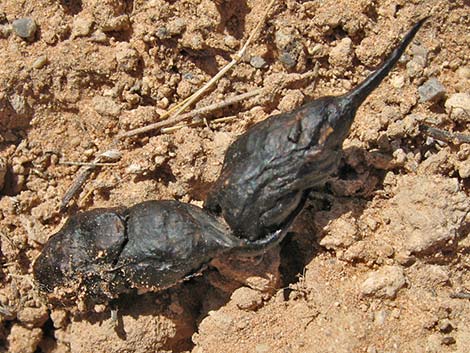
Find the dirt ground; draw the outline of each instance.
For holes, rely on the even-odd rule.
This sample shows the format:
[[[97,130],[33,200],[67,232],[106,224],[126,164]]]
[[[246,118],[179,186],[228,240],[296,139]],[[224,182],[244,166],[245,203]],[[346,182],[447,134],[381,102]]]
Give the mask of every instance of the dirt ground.
[[[466,0],[277,1],[263,29],[243,59],[196,106],[206,105],[261,87],[270,87],[269,93],[194,119],[191,124],[171,131],[157,131],[115,142],[117,134],[151,123],[206,82],[235,54],[265,11],[269,0],[133,0],[46,0],[42,1],[4,0],[0,2],[0,256],[0,351],[17,352],[367,352],[468,352],[470,345],[470,204],[469,200],[470,144],[461,139],[441,140],[423,132],[422,124],[470,136],[470,2]],[[218,259],[200,276],[162,292],[123,296],[109,304],[87,308],[79,303],[52,303],[39,291],[32,278],[31,266],[47,239],[59,229],[71,214],[92,208],[134,204],[148,199],[176,199],[201,206],[209,185],[217,178],[227,145],[256,122],[324,95],[345,93],[372,71],[414,22],[426,15],[432,15],[395,69],[360,109],[347,142],[341,169],[326,186],[328,199],[319,203],[312,199],[281,246],[259,259]],[[65,212],[59,209],[61,199],[81,168],[64,162],[91,162],[101,152],[119,149],[120,159],[95,171]],[[29,17],[27,33],[14,20]],[[316,66],[319,72],[315,79],[297,75],[313,71]],[[118,310],[117,324],[111,319],[111,307]]]

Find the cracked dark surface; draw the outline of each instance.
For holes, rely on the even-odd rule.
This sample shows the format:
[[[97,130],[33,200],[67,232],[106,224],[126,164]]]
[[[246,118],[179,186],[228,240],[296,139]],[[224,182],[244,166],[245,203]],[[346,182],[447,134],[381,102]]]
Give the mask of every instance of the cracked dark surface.
[[[51,238],[34,264],[34,274],[42,289],[47,292],[53,292],[55,288],[63,287],[72,289],[80,288],[79,292],[88,297],[93,297],[95,301],[103,301],[134,289],[145,290],[162,290],[196,274],[206,264],[216,257],[226,253],[254,254],[265,251],[282,240],[285,233],[275,233],[259,241],[252,242],[233,236],[228,228],[216,218],[198,207],[176,201],[167,200],[143,202],[129,208],[97,209],[77,214],[69,219],[61,230]]]

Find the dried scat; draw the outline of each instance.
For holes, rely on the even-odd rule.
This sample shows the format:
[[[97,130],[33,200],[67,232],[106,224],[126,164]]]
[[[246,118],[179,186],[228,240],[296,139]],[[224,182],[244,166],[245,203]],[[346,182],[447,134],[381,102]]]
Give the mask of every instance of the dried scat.
[[[45,292],[71,294],[79,298],[91,298],[95,301],[105,301],[132,290],[143,291],[165,289],[197,274],[212,260],[222,256],[250,256],[261,253],[282,241],[290,226],[301,210],[311,189],[322,185],[337,170],[341,156],[342,144],[348,134],[358,108],[390,71],[424,22],[420,20],[408,33],[379,69],[348,93],[337,97],[325,97],[312,101],[293,111],[272,117],[257,124],[236,140],[228,149],[220,177],[210,190],[204,208],[176,201],[147,201],[128,208],[97,209],[78,214],[70,218],[61,230],[48,241],[33,267],[34,276]],[[119,152],[107,151],[110,158],[120,158]]]

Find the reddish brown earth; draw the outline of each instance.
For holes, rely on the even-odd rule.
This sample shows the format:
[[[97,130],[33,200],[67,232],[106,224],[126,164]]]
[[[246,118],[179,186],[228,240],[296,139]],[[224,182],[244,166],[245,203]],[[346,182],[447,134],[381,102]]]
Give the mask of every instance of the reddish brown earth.
[[[158,120],[159,116],[192,93],[219,70],[239,48],[262,15],[269,1],[60,0],[39,1],[5,0],[0,3],[0,223],[1,262],[0,281],[0,351],[17,352],[379,352],[467,352],[470,345],[470,300],[451,295],[470,292],[469,182],[470,170],[470,144],[445,142],[426,136],[418,127],[423,124],[469,135],[470,114],[470,2],[465,0],[277,1],[262,31],[243,59],[197,106],[205,105],[260,87],[271,88],[270,94],[213,113],[204,121],[168,133],[154,132],[112,144],[117,134]],[[293,233],[283,245],[260,259],[225,263],[221,259],[203,275],[163,292],[123,297],[111,305],[118,310],[117,325],[112,324],[110,306],[101,305],[86,311],[81,305],[51,305],[32,280],[31,266],[46,241],[70,215],[89,208],[128,205],[150,199],[175,199],[201,205],[210,184],[218,176],[226,147],[252,124],[280,111],[287,111],[311,99],[328,94],[342,94],[373,70],[412,23],[425,15],[432,15],[394,71],[361,108],[345,147],[344,165],[328,186],[330,201],[319,206],[312,201],[292,228]],[[96,171],[65,213],[58,210],[61,198],[77,174],[78,166],[65,165],[63,161],[90,162],[101,152],[116,148],[123,154],[119,162]],[[17,36],[12,28],[13,21],[27,16],[38,24],[34,36],[27,41]],[[443,87],[433,100],[421,100],[418,90],[434,77]],[[315,80],[295,76],[312,70],[318,64],[319,70]],[[224,122],[210,122],[221,117],[232,117]]]

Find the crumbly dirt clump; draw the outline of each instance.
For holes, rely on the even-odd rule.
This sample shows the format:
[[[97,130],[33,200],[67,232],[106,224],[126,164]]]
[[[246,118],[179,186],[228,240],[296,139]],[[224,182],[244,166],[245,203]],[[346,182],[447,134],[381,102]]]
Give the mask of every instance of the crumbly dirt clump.
[[[66,352],[467,352],[470,345],[469,203],[470,147],[468,140],[441,141],[426,134],[423,125],[469,136],[470,74],[468,1],[407,1],[397,0],[363,1],[278,1],[259,35],[241,61],[197,105],[204,106],[263,86],[271,93],[193,119],[191,123],[167,133],[154,132],[115,142],[117,134],[160,120],[160,116],[194,92],[228,62],[246,40],[270,1],[202,0],[189,1],[143,0],[23,1],[4,0],[0,4],[0,268],[0,351],[57,353]],[[282,246],[257,259],[217,259],[202,275],[160,293],[127,294],[105,305],[51,302],[41,294],[31,275],[32,264],[48,238],[60,228],[70,214],[97,207],[128,206],[150,199],[175,199],[200,205],[220,170],[226,148],[249,127],[275,113],[287,111],[319,96],[345,93],[372,71],[413,23],[427,14],[431,16],[395,69],[360,109],[345,147],[341,169],[328,184],[324,194],[314,194]],[[98,168],[64,212],[60,210],[60,200],[80,170],[76,163],[91,162],[104,151],[113,151],[112,164]],[[316,68],[319,74],[314,80],[301,77]]]

